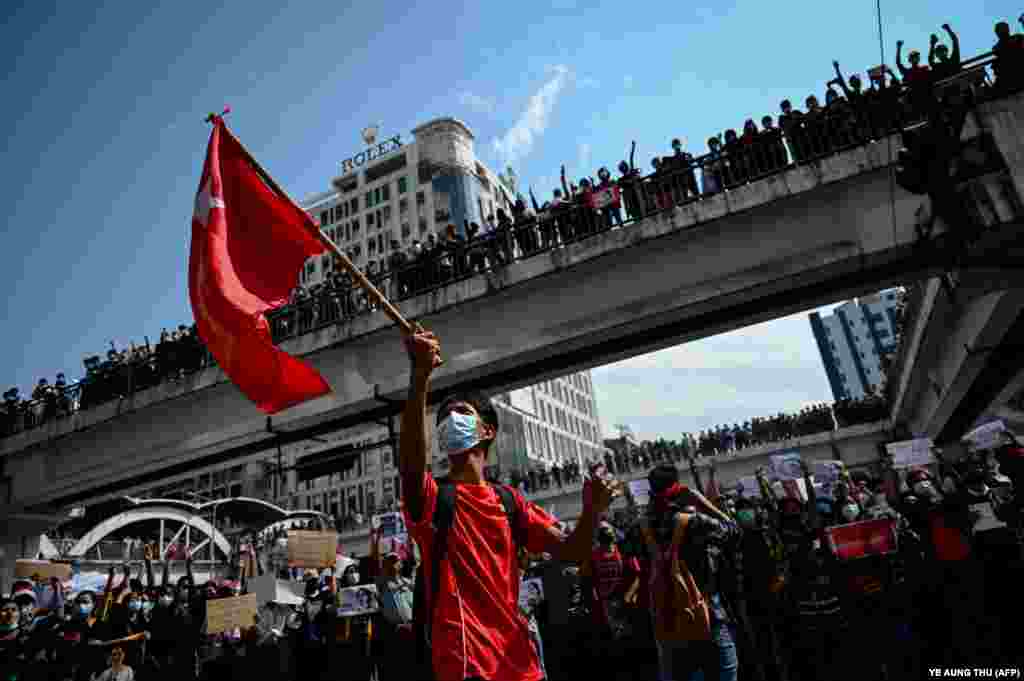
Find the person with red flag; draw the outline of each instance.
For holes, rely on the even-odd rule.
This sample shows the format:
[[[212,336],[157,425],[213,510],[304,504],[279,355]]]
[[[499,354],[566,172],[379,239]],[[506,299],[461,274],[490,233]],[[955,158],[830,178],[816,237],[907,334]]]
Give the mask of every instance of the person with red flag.
[[[227,128],[221,116],[210,115],[213,128],[195,202],[189,268],[189,293],[199,335],[228,377],[261,410],[269,415],[330,392],[330,386],[314,368],[274,347],[265,313],[285,303],[307,258],[324,253],[325,245],[312,218],[292,201],[270,179]]]

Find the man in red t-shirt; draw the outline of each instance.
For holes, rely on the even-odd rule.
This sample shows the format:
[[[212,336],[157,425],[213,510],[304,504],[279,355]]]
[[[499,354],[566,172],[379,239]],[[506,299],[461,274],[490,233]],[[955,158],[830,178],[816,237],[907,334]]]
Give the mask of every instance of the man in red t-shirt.
[[[446,552],[439,566],[438,593],[427,593],[432,662],[436,681],[539,681],[544,678],[525,621],[518,607],[519,576],[516,547],[507,514],[495,489],[483,479],[487,455],[498,429],[497,414],[487,399],[471,395],[448,398],[437,411],[439,449],[451,462],[449,481],[455,484],[455,514],[446,539]],[[433,584],[432,566],[435,532],[432,523],[438,499],[438,486],[430,472],[430,450],[426,414],[430,375],[440,363],[440,345],[436,336],[417,327],[403,339],[411,361],[410,392],[402,419],[399,462],[407,527],[422,551],[425,584]],[[549,553],[558,560],[583,561],[589,557],[592,537],[600,514],[607,510],[614,495],[621,491],[613,480],[593,480],[584,487],[584,509],[571,536],[559,531],[556,519],[512,490],[520,525],[518,533],[530,553]]]

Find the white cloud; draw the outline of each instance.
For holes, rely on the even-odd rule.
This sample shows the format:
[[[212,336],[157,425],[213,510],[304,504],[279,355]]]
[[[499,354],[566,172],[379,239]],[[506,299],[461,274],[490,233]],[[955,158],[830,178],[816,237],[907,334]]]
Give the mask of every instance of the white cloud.
[[[578,87],[583,88],[597,88],[601,85],[596,79],[589,77],[579,77],[576,82]]]
[[[460,104],[467,108],[474,113],[487,114],[493,114],[496,109],[496,102],[494,98],[483,96],[468,92],[462,92],[459,96]]]
[[[581,173],[586,174],[590,165],[592,153],[592,146],[588,143],[580,143],[578,151],[578,165]]]
[[[530,153],[536,140],[547,130],[550,116],[560,95],[571,78],[571,72],[567,66],[558,65],[547,68],[550,76],[529,99],[526,107],[514,124],[503,136],[493,141],[493,147],[496,153],[503,161],[503,165],[515,163]]]
[[[630,75],[626,75],[623,79],[623,85],[625,89],[632,89],[634,82],[634,78]]]

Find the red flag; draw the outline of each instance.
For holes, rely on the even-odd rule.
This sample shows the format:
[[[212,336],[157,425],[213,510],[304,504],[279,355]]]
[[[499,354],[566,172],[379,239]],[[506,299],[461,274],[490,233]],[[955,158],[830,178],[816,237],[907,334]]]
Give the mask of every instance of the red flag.
[[[190,298],[199,335],[232,382],[265,413],[271,414],[330,392],[330,387],[315,369],[273,346],[265,312],[286,303],[307,258],[324,252],[325,247],[314,235],[315,224],[305,211],[269,187],[237,139],[228,131],[221,117],[215,117],[193,215],[189,275]]]

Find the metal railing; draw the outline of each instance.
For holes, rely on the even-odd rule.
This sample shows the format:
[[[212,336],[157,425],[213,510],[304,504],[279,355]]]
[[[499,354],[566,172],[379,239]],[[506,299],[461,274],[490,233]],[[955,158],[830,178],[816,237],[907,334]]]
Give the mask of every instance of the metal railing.
[[[521,215],[500,225],[492,234],[475,234],[465,240],[446,243],[432,255],[378,274],[371,270],[367,277],[392,300],[399,301],[425,294],[507,264],[557,249],[608,231],[622,229],[680,206],[696,202],[884,138],[922,120],[921,97],[912,97],[908,87],[899,84],[861,101],[870,102],[859,108],[844,99],[770,129],[726,139],[720,149],[696,158],[686,155],[665,158],[660,169],[644,177],[636,169],[612,182],[621,190],[618,205],[598,207],[595,193],[580,190],[558,205],[545,204],[536,215]],[[216,364],[200,343],[200,359],[176,370],[167,370],[155,356],[106,367],[39,400],[7,400],[0,408],[0,436],[7,436],[134,393]],[[275,343],[331,326],[376,309],[362,290],[343,275],[330,281],[318,291],[266,314]],[[991,85],[987,72],[994,58],[988,53],[963,62],[961,73],[933,84],[933,92],[940,98],[951,92],[970,89],[978,101],[1009,94]]]

